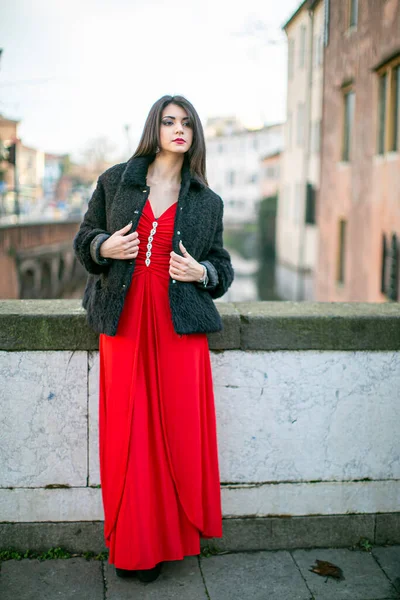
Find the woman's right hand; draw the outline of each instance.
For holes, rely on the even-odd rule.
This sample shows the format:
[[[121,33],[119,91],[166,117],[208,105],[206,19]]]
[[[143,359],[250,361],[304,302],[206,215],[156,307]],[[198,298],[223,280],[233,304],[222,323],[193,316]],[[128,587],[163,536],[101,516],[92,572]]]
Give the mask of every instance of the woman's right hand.
[[[138,237],[138,232],[136,231],[129,234],[128,233],[133,224],[130,223],[121,229],[116,231],[100,245],[100,256],[105,258],[122,259],[135,259],[138,254],[140,241]]]

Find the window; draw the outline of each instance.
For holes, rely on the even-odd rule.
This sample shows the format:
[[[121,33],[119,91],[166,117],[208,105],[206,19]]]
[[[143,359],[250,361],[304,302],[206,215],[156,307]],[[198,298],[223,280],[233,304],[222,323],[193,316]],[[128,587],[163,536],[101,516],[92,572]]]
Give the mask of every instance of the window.
[[[233,171],[229,171],[227,174],[227,181],[229,185],[233,186],[235,182],[235,172]]]
[[[276,168],[273,166],[267,166],[265,170],[265,175],[266,179],[275,179],[277,176],[277,166]]]
[[[378,138],[378,153],[382,155],[385,151],[386,143],[385,137],[386,131],[386,116],[387,94],[387,85],[388,75],[386,71],[380,76],[379,83],[379,115]]]
[[[300,68],[304,68],[305,64],[305,59],[306,37],[306,26],[302,24],[300,31],[300,37],[299,58],[299,66]]]
[[[339,252],[338,256],[337,277],[337,283],[344,283],[345,279],[345,255],[346,221],[341,219],[339,222]]]
[[[400,145],[400,57],[398,56],[378,70],[378,120],[377,143],[377,150],[378,154],[383,154],[389,151],[400,151]]]
[[[388,251],[388,247],[386,235],[384,233],[382,236],[382,248],[381,271],[381,293],[386,294],[388,289],[388,283],[387,274],[389,271],[389,264],[388,264],[390,256]]]
[[[300,103],[298,104],[297,115],[297,143],[300,147],[304,144],[305,124],[305,107],[304,103]]]
[[[324,5],[324,29],[323,42],[325,46],[327,46],[329,42],[329,36],[330,14],[330,0],[325,0]]]
[[[343,161],[349,161],[351,154],[351,142],[354,124],[355,93],[354,90],[348,88],[344,95],[344,126],[343,135],[342,158]]]
[[[290,112],[288,112],[287,123],[286,127],[287,141],[287,147],[288,149],[291,148],[292,142],[292,113]]]
[[[399,301],[399,254],[398,241],[396,233],[393,233],[391,237],[390,248],[385,234],[383,234],[382,243],[382,260],[381,283],[381,292],[385,294],[387,298],[393,301]]]
[[[358,0],[349,0],[349,28],[354,27],[356,27],[358,22]]]
[[[314,36],[313,45],[313,52],[314,68],[316,68],[323,64],[323,37],[322,35],[316,36],[318,35]]]
[[[306,224],[316,224],[316,219],[315,215],[316,211],[316,191],[315,187],[309,182],[307,182],[306,195],[306,211],[305,220]]]
[[[288,77],[290,81],[293,77],[294,67],[294,40],[289,38],[288,43]]]
[[[393,124],[391,132],[392,137],[391,141],[391,145],[390,149],[394,151],[400,151],[400,63],[395,68],[393,72],[393,79],[392,77],[393,84],[392,88],[393,92],[392,106],[393,114]]]

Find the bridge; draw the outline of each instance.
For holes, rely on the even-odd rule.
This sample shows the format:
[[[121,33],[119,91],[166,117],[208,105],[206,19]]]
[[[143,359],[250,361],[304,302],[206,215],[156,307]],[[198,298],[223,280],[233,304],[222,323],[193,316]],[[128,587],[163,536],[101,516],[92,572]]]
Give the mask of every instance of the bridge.
[[[63,221],[49,221],[9,224],[0,224],[0,271],[2,275],[2,281],[0,287],[0,299],[27,299],[78,298],[82,296],[87,274],[75,256],[72,245],[72,241],[80,225],[80,220],[74,219]]]

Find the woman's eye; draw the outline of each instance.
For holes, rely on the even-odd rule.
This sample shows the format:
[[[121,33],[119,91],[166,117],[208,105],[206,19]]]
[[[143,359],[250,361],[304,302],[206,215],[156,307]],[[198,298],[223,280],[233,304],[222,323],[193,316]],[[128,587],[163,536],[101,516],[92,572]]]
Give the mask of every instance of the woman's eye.
[[[173,124],[172,121],[164,121],[163,123],[164,125],[168,125]],[[190,125],[190,122],[185,122],[184,125],[188,125],[190,128],[191,123]]]

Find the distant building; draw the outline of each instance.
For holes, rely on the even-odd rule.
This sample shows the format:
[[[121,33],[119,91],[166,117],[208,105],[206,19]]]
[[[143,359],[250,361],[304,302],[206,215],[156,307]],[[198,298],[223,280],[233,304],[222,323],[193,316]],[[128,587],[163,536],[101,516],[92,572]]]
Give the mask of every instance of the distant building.
[[[44,152],[20,143],[18,147],[17,163],[19,176],[20,198],[21,209],[25,212],[30,212],[43,197],[43,183],[45,167],[45,156]]]
[[[328,5],[322,0],[304,0],[283,28],[287,36],[288,48],[287,95],[287,111],[285,129],[285,150],[282,157],[280,189],[277,220],[277,243],[276,288],[280,297],[286,300],[312,300],[314,296],[314,279],[318,252],[317,243],[316,208],[319,185],[323,71],[324,12]]]
[[[266,155],[281,151],[283,144],[283,124],[270,125],[256,130],[250,130],[240,126],[232,117],[226,124],[223,119],[216,119],[206,125],[207,163],[207,175],[210,186],[221,196],[224,202],[224,220],[226,224],[231,224],[256,221],[258,204],[260,200],[260,183],[262,178],[261,163],[261,158]]]
[[[324,60],[324,101],[322,135],[321,187],[318,206],[319,246],[316,288],[316,299],[320,301],[357,301],[376,302],[399,299],[400,183],[400,0],[353,0],[348,2],[331,1]]]
[[[261,157],[261,166],[260,173],[261,171],[260,186],[260,197],[263,198],[279,195],[281,161],[282,153],[280,151]]]
[[[46,200],[50,200],[54,199],[57,185],[58,182],[63,173],[63,166],[67,155],[64,155],[45,153],[44,175],[43,182],[43,194]]]
[[[19,121],[6,118],[0,115],[0,148],[2,152],[18,139],[18,129]],[[9,191],[11,195],[14,187],[14,166],[5,160],[0,159],[0,195],[4,200],[4,205],[6,202],[6,197]],[[2,212],[2,208],[5,209],[5,206],[0,205],[0,213]]]

